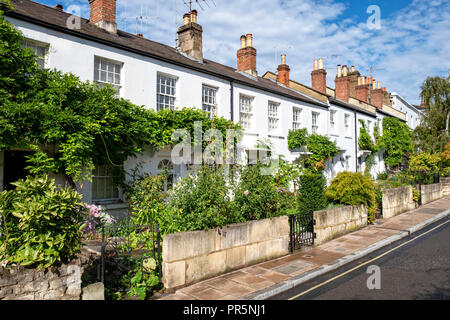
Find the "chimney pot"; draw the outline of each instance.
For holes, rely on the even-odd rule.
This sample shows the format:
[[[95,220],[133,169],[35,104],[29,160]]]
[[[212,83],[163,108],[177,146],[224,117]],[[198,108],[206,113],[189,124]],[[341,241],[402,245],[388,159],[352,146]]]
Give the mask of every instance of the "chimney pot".
[[[319,61],[319,69],[324,69],[324,65],[323,58],[320,58]]]
[[[284,65],[286,64],[286,54],[282,54],[281,57],[281,64]]]
[[[241,43],[241,48],[245,48],[246,46],[246,36],[244,35],[242,35],[240,39]]]
[[[343,75],[345,78],[348,74],[348,72],[347,65],[344,65],[343,68]]]
[[[246,41],[246,46],[249,47],[253,47],[253,35],[251,34],[247,34]]]
[[[183,17],[183,21],[184,25],[185,25],[189,24],[191,20],[190,21],[190,16],[189,14],[185,14]]]
[[[189,14],[190,14],[190,18],[192,23],[197,23],[197,16],[198,14],[196,10],[192,10]]]
[[[314,66],[313,70],[318,70],[318,60],[316,59],[314,59]]]
[[[111,33],[117,33],[116,14],[116,0],[89,0],[90,8],[90,22],[98,27],[107,31]]]
[[[341,65],[336,66],[338,67],[337,74],[337,76],[338,78],[342,76],[342,69]]]

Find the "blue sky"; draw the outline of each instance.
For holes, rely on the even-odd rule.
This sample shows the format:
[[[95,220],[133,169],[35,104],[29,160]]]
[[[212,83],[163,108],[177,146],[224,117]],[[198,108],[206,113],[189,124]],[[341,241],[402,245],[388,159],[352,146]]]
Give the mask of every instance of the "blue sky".
[[[239,39],[242,34],[253,33],[255,46],[258,51],[258,72],[261,76],[268,70],[275,71],[280,61],[280,53],[286,53],[292,79],[310,85],[310,75],[314,59],[323,57],[328,74],[327,85],[333,88],[337,64],[355,65],[356,69],[366,76],[371,75],[391,92],[397,92],[412,103],[419,103],[420,86],[427,76],[447,76],[450,68],[450,0],[390,0],[247,0],[208,0],[209,6],[203,4],[204,10],[199,9],[198,22],[203,26],[204,57],[235,67],[236,63],[236,52],[239,47]],[[176,27],[182,24],[182,15],[189,10],[182,0],[118,0],[118,28],[132,33],[136,33],[136,16],[141,16],[141,10],[147,18],[142,25],[144,37],[175,47]],[[89,18],[89,0],[39,0],[38,2],[53,6],[61,2],[66,10],[72,5],[78,5],[84,18]],[[374,30],[368,28],[367,21],[371,15],[366,12],[370,5],[379,5],[381,16],[381,28]]]

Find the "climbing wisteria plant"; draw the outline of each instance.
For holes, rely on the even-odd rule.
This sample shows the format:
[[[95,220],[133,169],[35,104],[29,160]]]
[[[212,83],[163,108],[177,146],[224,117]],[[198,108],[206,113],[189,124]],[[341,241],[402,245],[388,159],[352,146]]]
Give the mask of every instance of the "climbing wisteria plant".
[[[81,81],[73,74],[37,68],[32,50],[22,48],[23,37],[17,29],[0,16],[0,60],[2,67],[0,71],[1,104],[0,113],[0,151],[18,147],[35,151],[28,159],[30,174],[40,176],[48,173],[63,174],[71,186],[76,189],[75,181],[92,178],[92,170],[96,165],[111,164],[119,168],[123,175],[122,164],[126,159],[143,151],[146,146],[151,146],[157,149],[173,144],[172,135],[176,129],[187,129],[192,135],[195,121],[201,121],[203,132],[211,128],[219,129],[225,137],[226,129],[236,129],[240,127],[222,118],[211,119],[199,109],[191,109],[154,111],[134,104],[127,100],[118,97],[112,87],[99,88],[96,84]]]

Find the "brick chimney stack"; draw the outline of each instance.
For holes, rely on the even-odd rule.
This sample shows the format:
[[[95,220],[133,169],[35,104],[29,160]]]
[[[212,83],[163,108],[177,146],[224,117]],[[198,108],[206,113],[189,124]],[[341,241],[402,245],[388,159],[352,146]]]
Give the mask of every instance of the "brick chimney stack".
[[[368,81],[366,81],[365,76],[361,76],[363,77],[358,77],[358,84],[356,87],[356,99],[368,103],[368,97],[370,82],[370,77]]]
[[[324,68],[323,58],[318,59],[320,60],[314,60],[314,70],[311,72],[312,88],[323,93],[324,94],[326,94],[327,90],[326,79],[327,73],[325,69]]]
[[[105,30],[110,33],[117,33],[116,14],[116,0],[89,0],[90,8],[90,22],[100,28]]]
[[[278,67],[277,72],[278,70],[278,82],[283,85],[287,87],[291,86],[290,85],[290,69],[288,65],[286,63],[286,54],[282,54],[281,57],[281,63]]]
[[[350,79],[350,97],[355,98],[356,98],[356,88],[358,84],[358,77],[360,77],[360,72],[356,70],[354,66],[351,66],[351,67],[350,71],[348,75]]]
[[[350,78],[348,75],[348,70],[347,65],[342,66],[342,70],[340,64],[338,67],[338,72],[335,81],[335,95],[337,99],[347,102],[349,101],[350,93]]]
[[[237,52],[237,67],[238,71],[247,73],[255,77],[257,77],[256,59],[257,53],[256,49],[253,46],[253,38],[252,34],[247,34],[247,36],[243,35],[241,37],[241,48]]]
[[[178,36],[178,41],[179,51],[186,54],[191,57],[199,61],[203,61],[202,36],[203,31],[202,26],[197,23],[197,14],[198,14],[196,10],[192,10],[192,11],[184,15],[183,20],[184,24],[177,30]]]
[[[371,104],[379,109],[382,109],[384,97],[384,92],[382,88],[381,89],[381,84],[379,80],[377,88],[372,90],[371,93],[370,98],[370,102]]]

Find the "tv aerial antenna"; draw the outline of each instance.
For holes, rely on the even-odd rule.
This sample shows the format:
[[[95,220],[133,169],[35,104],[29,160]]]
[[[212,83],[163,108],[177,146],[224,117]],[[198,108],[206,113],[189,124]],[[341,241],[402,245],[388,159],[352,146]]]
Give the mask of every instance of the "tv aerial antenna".
[[[202,10],[204,10],[202,3],[207,5],[206,6],[209,8],[211,8],[211,7],[208,2],[210,1],[215,7],[216,5],[214,1],[215,0],[183,0],[185,5],[189,7],[189,11],[191,11],[193,10],[193,6],[196,5]]]
[[[140,11],[140,15],[138,16],[130,17],[126,19],[131,19],[135,20],[136,24],[136,35],[141,34],[143,34],[143,29],[144,23],[148,23],[150,19],[154,19],[158,20],[159,19],[158,12],[158,8],[156,8],[156,14],[152,16],[148,15],[148,8],[145,8],[145,11],[143,5],[141,5]]]

